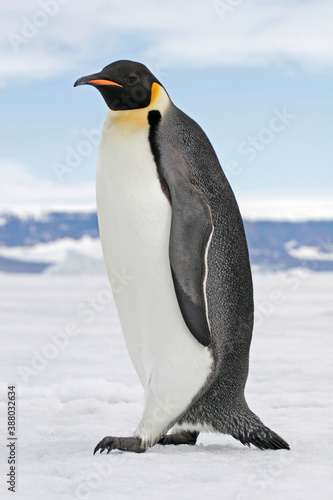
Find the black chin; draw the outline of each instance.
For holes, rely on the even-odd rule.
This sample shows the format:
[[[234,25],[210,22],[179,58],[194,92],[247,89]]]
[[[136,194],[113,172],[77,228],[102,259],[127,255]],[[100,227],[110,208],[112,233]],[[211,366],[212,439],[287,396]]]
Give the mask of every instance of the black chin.
[[[110,109],[115,111],[126,110],[132,110],[139,109],[147,107],[150,103],[151,96],[151,92],[143,87],[134,87],[126,89],[124,87],[96,85],[96,87],[102,95],[107,105]]]
[[[122,102],[122,96],[123,90],[121,87],[113,86],[94,85],[101,94],[105,101],[108,107],[112,110],[122,110],[127,109]]]

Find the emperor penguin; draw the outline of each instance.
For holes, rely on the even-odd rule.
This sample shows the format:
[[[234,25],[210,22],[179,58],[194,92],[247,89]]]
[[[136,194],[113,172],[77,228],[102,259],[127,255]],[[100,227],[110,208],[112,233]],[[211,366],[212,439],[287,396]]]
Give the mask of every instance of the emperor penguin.
[[[97,213],[104,259],[129,354],[144,389],[144,408],[141,420],[133,435],[128,437],[107,436],[98,443],[94,451],[117,450],[143,452],[155,444],[195,444],[199,433],[203,431],[229,434],[245,445],[253,445],[261,449],[289,449],[289,444],[267,427],[249,408],[243,392],[247,378],[254,312],[252,279],[244,227],[235,197],[209,140],[199,125],[174,105],[164,87],[144,64],[127,60],[120,60],[106,66],[100,72],[79,78],[73,86],[88,84],[98,89],[108,107],[101,135],[96,180]],[[132,279],[120,290],[114,278],[115,272],[128,274]]]

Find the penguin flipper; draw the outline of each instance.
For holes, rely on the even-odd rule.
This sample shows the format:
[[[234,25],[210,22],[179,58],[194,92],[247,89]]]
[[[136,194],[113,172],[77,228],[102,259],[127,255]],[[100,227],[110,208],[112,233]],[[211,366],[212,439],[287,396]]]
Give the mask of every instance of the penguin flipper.
[[[186,148],[178,143],[179,137],[177,129],[185,119],[185,127],[195,128],[193,136],[198,136],[199,141],[209,142],[198,125],[172,105],[168,110],[172,113],[166,119],[167,125],[158,110],[149,111],[148,118],[150,126],[149,139],[157,170],[162,190],[170,202],[172,209],[172,215],[169,250],[170,265],[177,299],[184,320],[192,335],[204,346],[208,346],[211,340],[208,316],[205,285],[207,276],[207,251],[213,231],[213,226],[210,207],[206,200],[202,197],[191,179],[190,171],[192,170]],[[221,176],[222,174],[217,158],[215,167]],[[169,133],[172,128],[173,134]]]
[[[190,181],[186,173],[187,167],[185,158],[178,153],[177,163],[178,169],[166,176],[166,180],[170,194],[172,209],[172,216],[169,249],[170,264],[176,295],[184,320],[192,334],[203,346],[208,346],[210,342],[210,331],[206,312],[205,281],[207,272],[206,259],[207,250],[213,230],[213,227],[209,205],[203,199]]]

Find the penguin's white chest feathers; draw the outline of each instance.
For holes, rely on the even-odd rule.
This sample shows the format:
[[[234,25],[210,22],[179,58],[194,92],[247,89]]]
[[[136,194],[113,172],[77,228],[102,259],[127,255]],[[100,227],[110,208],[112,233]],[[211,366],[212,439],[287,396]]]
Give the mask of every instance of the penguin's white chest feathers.
[[[186,326],[177,301],[172,278],[169,259],[169,242],[172,212],[170,204],[162,191],[148,138],[149,126],[146,113],[145,120],[130,121],[114,118],[116,112],[108,112],[101,139],[97,172],[97,204],[100,233],[105,262],[127,346],[130,356],[146,392],[146,399],[152,398],[159,401],[167,401],[173,412],[178,412],[187,406],[203,385],[212,368],[212,360],[209,350],[196,340]],[[119,274],[129,278],[121,287],[116,278]]]

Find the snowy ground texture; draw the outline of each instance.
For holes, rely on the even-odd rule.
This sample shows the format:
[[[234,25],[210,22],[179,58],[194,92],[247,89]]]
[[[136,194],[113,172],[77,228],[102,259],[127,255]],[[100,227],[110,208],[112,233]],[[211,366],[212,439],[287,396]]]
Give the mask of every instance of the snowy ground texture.
[[[210,499],[243,500],[262,499],[305,500],[333,498],[332,464],[332,423],[333,405],[331,393],[333,376],[332,353],[333,308],[332,295],[333,275],[293,271],[286,274],[255,274],[256,326],[251,352],[247,397],[250,406],[263,421],[291,444],[291,451],[263,451],[247,448],[228,436],[208,434],[200,435],[197,447],[155,446],[142,455],[117,452],[93,456],[92,451],[97,442],[106,435],[129,435],[135,428],[141,416],[143,393],[127,353],[106,277],[102,274],[78,276],[38,275],[1,275],[1,307],[0,320],[2,347],[0,356],[1,412],[1,498],[67,500],[100,499]],[[18,407],[17,490],[15,494],[7,491],[6,408],[7,383],[17,385]],[[119,287],[126,286],[125,280],[119,276]]]

